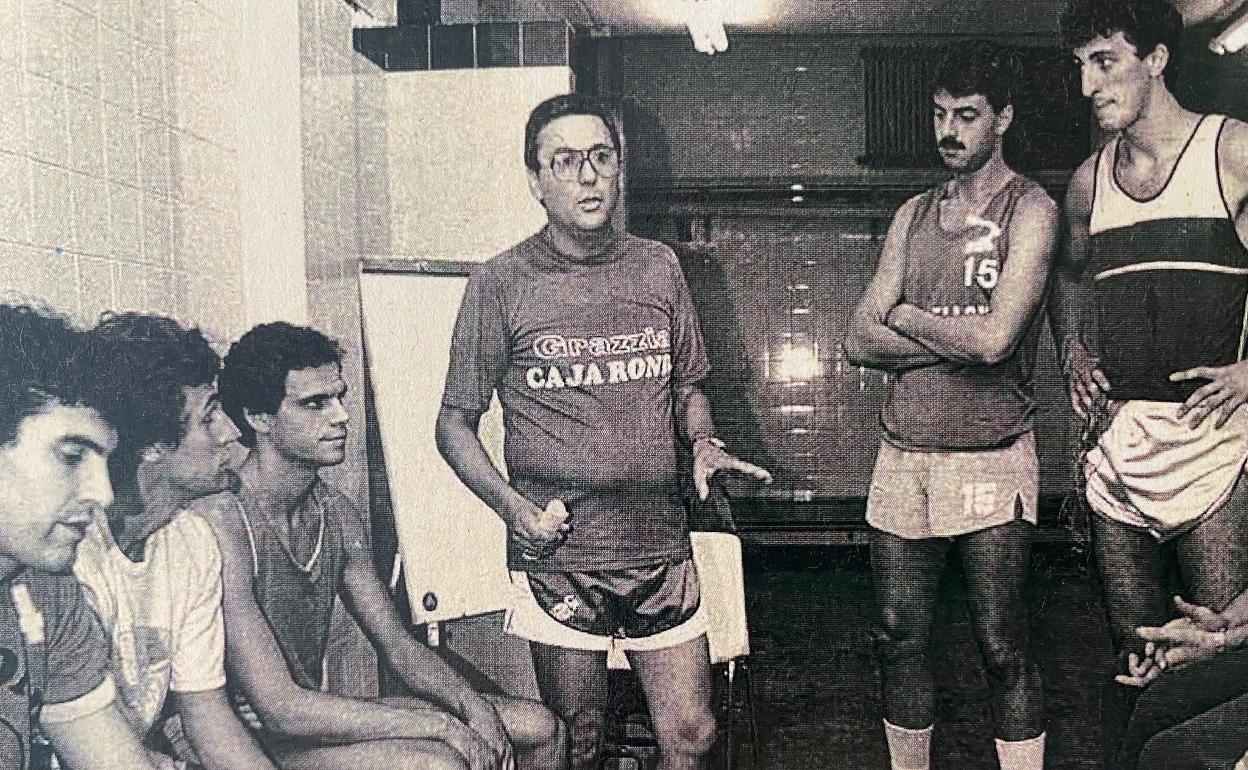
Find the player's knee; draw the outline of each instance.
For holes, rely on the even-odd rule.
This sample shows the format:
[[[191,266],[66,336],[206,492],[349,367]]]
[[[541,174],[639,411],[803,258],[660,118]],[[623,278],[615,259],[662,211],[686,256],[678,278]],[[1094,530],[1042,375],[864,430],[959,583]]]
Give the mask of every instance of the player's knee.
[[[534,704],[534,707],[526,712],[523,719],[523,725],[517,731],[517,736],[523,738],[523,742],[535,747],[547,747],[567,742],[567,733],[563,721],[551,710],[540,704]]]
[[[907,624],[898,612],[886,608],[881,614],[880,622],[873,631],[877,651],[885,665],[896,663],[922,659],[926,656],[928,648],[927,635]]]
[[[562,722],[565,724],[573,758],[596,757],[600,751],[605,730],[606,712],[601,709],[580,708],[562,713]]]
[[[467,770],[472,770],[471,766],[466,759],[456,751],[448,747],[441,747],[434,749],[423,747],[417,750],[406,752],[405,756],[396,758],[392,767],[396,770]]]
[[[1010,688],[1018,684],[1025,677],[1029,663],[1026,653],[1021,646],[1011,641],[993,640],[986,643],[983,648],[985,663],[989,680],[994,686]]]
[[[665,720],[656,720],[655,729],[662,751],[686,755],[702,756],[709,752],[716,738],[716,722],[712,713],[707,709],[690,709]]]
[[[1184,747],[1180,741],[1174,741],[1168,734],[1163,733],[1149,740],[1145,745],[1138,758],[1137,770],[1164,770],[1173,766],[1179,758],[1189,756],[1191,747]]]

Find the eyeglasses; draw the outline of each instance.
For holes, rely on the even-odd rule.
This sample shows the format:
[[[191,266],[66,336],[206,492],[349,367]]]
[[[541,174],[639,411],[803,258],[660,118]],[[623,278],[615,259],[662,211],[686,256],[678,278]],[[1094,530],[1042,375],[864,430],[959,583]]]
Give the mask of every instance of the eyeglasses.
[[[575,181],[579,178],[585,163],[588,162],[597,175],[606,178],[616,177],[620,172],[619,153],[615,148],[603,145],[598,145],[585,150],[562,148],[555,151],[550,162],[550,169],[556,179],[567,182]]]

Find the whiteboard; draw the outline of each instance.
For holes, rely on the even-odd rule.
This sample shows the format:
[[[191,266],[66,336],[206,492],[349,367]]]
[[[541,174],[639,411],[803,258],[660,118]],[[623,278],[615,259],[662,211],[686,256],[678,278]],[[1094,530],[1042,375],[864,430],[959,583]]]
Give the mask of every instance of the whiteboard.
[[[434,430],[449,361],[450,340],[467,279],[467,264],[422,260],[402,273],[362,273],[360,281],[363,327],[374,400],[394,510],[396,532],[415,623],[437,622],[500,610],[507,607],[510,583],[506,566],[506,528],[500,518],[461,483],[436,448]],[[503,470],[503,433],[501,408],[496,399],[483,417],[479,434],[497,468]],[[435,609],[425,609],[428,596],[437,600]]]

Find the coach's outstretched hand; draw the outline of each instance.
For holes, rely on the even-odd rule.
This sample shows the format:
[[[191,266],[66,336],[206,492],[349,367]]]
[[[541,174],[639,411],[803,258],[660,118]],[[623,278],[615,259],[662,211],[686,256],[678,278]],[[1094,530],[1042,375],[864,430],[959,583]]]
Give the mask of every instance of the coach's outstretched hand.
[[[722,470],[743,474],[765,484],[769,484],[773,481],[770,471],[740,459],[728,453],[717,439],[704,438],[696,441],[693,448],[693,475],[695,487],[700,500],[706,500],[709,495],[709,484],[714,474]]]
[[[1171,374],[1169,379],[1176,382],[1199,379],[1210,380],[1198,389],[1180,406],[1177,415],[1180,419],[1189,413],[1194,414],[1190,426],[1197,427],[1208,417],[1216,413],[1215,427],[1222,427],[1234,411],[1248,401],[1248,361],[1241,361],[1227,366],[1215,367],[1199,367]]]

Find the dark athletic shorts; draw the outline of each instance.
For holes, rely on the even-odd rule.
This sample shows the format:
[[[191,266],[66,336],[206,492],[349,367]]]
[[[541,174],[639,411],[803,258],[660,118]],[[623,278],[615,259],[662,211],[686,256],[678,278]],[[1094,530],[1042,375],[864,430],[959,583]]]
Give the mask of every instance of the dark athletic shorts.
[[[582,572],[511,572],[516,594],[507,618],[506,631],[532,641],[575,649],[600,650],[651,650],[677,646],[706,632],[706,620],[702,605],[697,573],[692,558],[677,563],[613,570]]]

